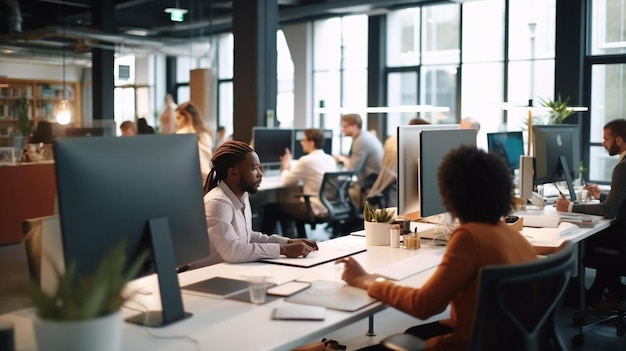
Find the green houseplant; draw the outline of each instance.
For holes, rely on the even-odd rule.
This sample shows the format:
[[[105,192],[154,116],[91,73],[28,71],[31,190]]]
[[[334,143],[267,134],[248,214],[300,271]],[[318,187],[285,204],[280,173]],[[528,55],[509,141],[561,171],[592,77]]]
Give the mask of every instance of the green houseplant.
[[[567,107],[571,97],[567,97],[564,101],[559,94],[556,100],[549,99],[545,100],[540,98],[541,105],[549,109],[548,119],[547,124],[563,124],[564,120],[574,113],[575,111]]]
[[[381,246],[390,244],[390,236],[391,222],[395,215],[395,211],[392,209],[376,209],[375,211],[371,211],[367,200],[364,206],[364,210],[363,214],[364,218],[364,227],[367,245],[376,245]]]
[[[18,127],[20,132],[21,132],[25,139],[28,139],[32,130],[32,124],[28,114],[29,103],[26,97],[22,96],[21,98],[16,101],[14,110],[16,116],[18,120]]]
[[[127,282],[137,274],[147,258],[148,252],[142,253],[126,270],[125,243],[122,243],[104,256],[94,274],[89,276],[76,276],[76,262],[68,264],[65,274],[58,274],[58,284],[55,292],[51,294],[44,292],[37,282],[31,282],[31,297],[40,319],[35,321],[35,333],[39,350],[79,350],[83,349],[98,350],[118,350],[120,346],[122,321],[120,308],[129,296],[123,296],[122,292]]]

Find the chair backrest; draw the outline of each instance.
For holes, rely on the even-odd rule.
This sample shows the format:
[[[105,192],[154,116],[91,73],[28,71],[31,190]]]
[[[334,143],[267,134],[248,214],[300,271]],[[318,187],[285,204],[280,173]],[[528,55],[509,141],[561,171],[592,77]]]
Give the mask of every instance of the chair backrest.
[[[474,327],[470,350],[553,350],[566,349],[566,344],[558,334],[554,317],[555,309],[567,286],[574,266],[573,244],[567,241],[557,253],[530,263],[514,265],[503,265],[484,267],[481,272],[479,292],[474,321]]]
[[[349,193],[349,189],[354,175],[353,171],[340,171],[336,172],[325,172],[320,189],[319,198],[323,205],[327,208],[329,220],[341,220],[350,218],[356,214],[356,208]]]

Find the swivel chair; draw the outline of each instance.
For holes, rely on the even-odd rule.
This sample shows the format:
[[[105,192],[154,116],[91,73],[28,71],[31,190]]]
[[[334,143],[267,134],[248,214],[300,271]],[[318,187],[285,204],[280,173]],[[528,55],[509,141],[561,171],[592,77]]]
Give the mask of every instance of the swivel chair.
[[[572,339],[572,345],[575,349],[581,347],[585,342],[584,331],[599,325],[614,325],[616,329],[616,335],[622,337],[624,336],[626,329],[626,289],[622,289],[618,294],[618,305],[616,309],[603,311],[597,310],[584,309],[574,314],[574,322],[580,326],[579,334],[575,335]],[[626,277],[626,254],[612,254],[608,251],[600,250],[585,255],[582,262],[584,267],[593,269],[612,270],[614,274],[622,277]],[[597,319],[587,325],[583,325],[583,319],[587,316],[597,317]]]
[[[575,259],[573,252],[574,246],[568,241],[560,246],[557,252],[545,258],[541,258],[533,262],[513,265],[501,265],[485,267],[480,272],[479,294],[477,300],[472,337],[469,346],[469,350],[567,350],[564,339],[558,333],[555,317],[555,309],[563,295],[573,271]],[[424,343],[419,339],[406,334],[398,334],[382,340],[382,345],[391,350],[422,350]]]
[[[341,226],[354,220],[360,217],[348,191],[351,184],[354,173],[350,171],[340,171],[336,172],[325,172],[318,196],[321,202],[325,207],[327,211],[326,215],[316,216],[311,207],[310,198],[316,195],[308,194],[304,194],[296,195],[303,197],[309,218],[295,221],[299,237],[306,237],[306,233],[305,224],[310,224],[312,229],[315,229],[317,223],[327,223],[332,230],[333,236],[338,236],[342,234],[342,230]]]

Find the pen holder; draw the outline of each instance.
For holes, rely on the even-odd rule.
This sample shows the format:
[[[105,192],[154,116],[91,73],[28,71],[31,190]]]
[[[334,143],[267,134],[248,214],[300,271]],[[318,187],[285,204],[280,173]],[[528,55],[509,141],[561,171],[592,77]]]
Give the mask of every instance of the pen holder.
[[[513,216],[507,216],[504,218],[504,222],[506,223],[514,229],[518,231],[524,230],[523,229],[523,217]]]

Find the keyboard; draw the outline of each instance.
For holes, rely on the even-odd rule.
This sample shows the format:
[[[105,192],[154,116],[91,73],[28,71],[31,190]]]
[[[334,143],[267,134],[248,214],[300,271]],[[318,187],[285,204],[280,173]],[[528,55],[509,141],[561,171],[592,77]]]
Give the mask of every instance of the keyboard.
[[[408,277],[419,273],[439,265],[442,260],[442,254],[427,254],[421,253],[379,268],[373,271],[373,272],[391,280],[402,280]]]

